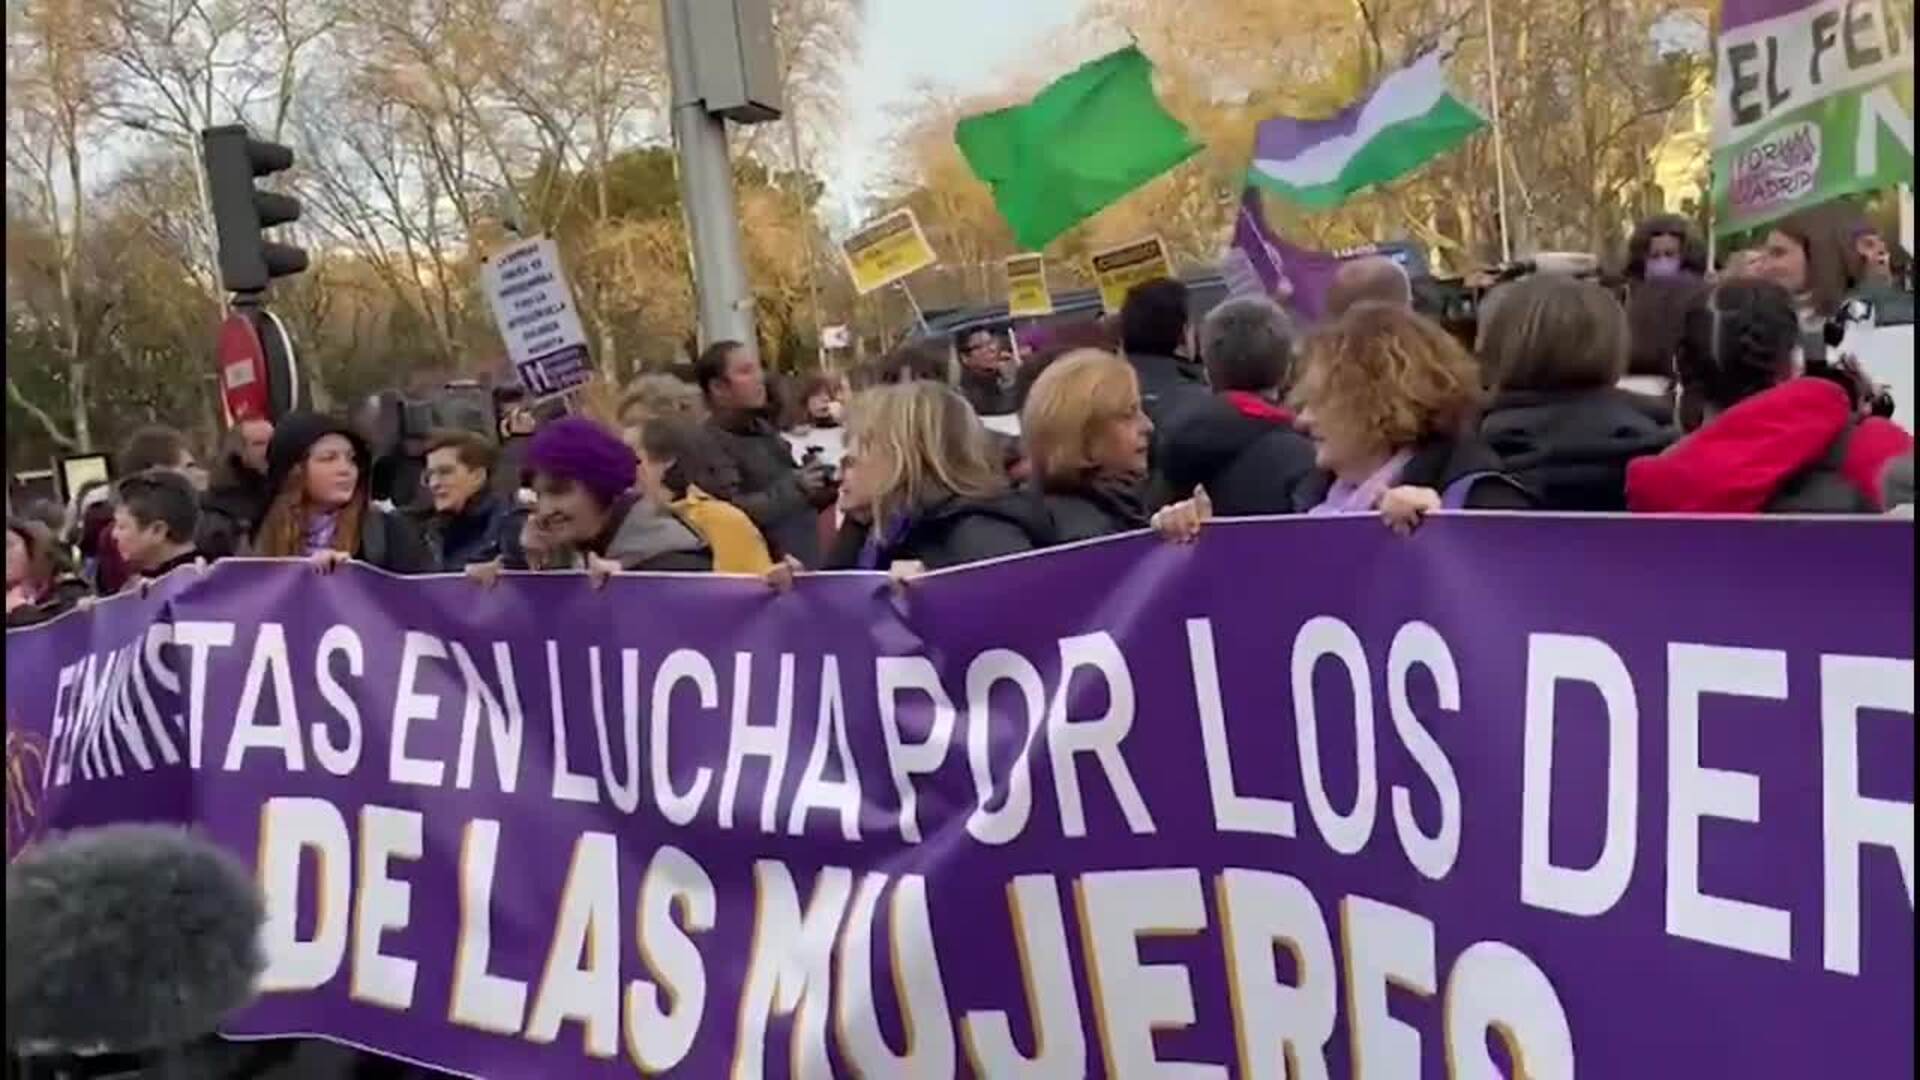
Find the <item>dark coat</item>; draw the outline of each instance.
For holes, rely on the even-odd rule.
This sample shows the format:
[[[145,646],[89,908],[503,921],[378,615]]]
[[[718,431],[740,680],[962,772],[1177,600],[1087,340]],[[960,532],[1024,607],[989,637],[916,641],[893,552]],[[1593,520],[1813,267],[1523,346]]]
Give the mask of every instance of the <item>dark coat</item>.
[[[201,522],[196,537],[196,546],[211,559],[241,553],[269,507],[273,493],[266,475],[249,469],[232,453],[222,461],[218,477],[203,498]]]
[[[431,549],[416,527],[400,514],[368,506],[362,521],[361,538],[353,558],[396,574],[420,574],[433,572],[437,568]]]
[[[792,447],[772,423],[758,415],[735,417],[715,417],[712,425],[716,445],[728,465],[714,495],[738,506],[760,528],[774,557],[791,556],[810,568],[820,565],[819,534],[820,507],[814,506],[800,484]]]
[[[919,562],[931,571],[1036,550],[1052,542],[1051,526],[1046,513],[1035,499],[1021,492],[1011,492],[982,499],[947,497],[914,514],[878,551],[877,568],[883,569],[902,561]],[[868,525],[847,518],[836,536],[826,569],[859,569],[871,532]]]
[[[37,603],[23,605],[7,613],[5,626],[9,629],[38,625],[70,611],[83,599],[92,595],[93,591],[85,581],[71,573],[58,576]]]
[[[1201,365],[1180,358],[1148,354],[1128,353],[1125,359],[1134,369],[1139,382],[1143,408],[1157,429],[1163,428],[1180,412],[1211,399],[1205,370]]]
[[[1652,417],[1638,396],[1612,387],[1563,393],[1513,392],[1501,393],[1483,418],[1481,436],[1503,462],[1506,471],[1539,497],[1541,510],[1576,512],[1625,512],[1627,464],[1637,458],[1661,452],[1676,439],[1676,431]]]
[[[1221,397],[1189,410],[1175,421],[1163,439],[1163,470],[1170,490],[1189,493],[1197,486],[1204,486],[1218,515],[1226,517],[1292,513],[1297,489],[1316,470],[1313,444],[1293,428],[1291,418],[1276,408],[1271,415],[1253,416]]]
[[[1038,498],[1047,513],[1054,543],[1071,543],[1145,529],[1150,521],[1143,485],[1106,481],[1091,483],[1073,490],[1055,489],[1042,492]]]
[[[1019,412],[1018,397],[1014,386],[995,375],[980,373],[962,367],[957,388],[979,416],[999,416]]]
[[[194,549],[163,562],[150,570],[139,572],[138,576],[153,580],[158,580],[178,568],[191,565],[206,557],[201,551]]]
[[[1170,483],[1164,468],[1166,434],[1182,414],[1212,400],[1204,369],[1198,364],[1175,357],[1130,352],[1125,358],[1135,371],[1139,384],[1143,409],[1154,428],[1149,453],[1151,475],[1148,482],[1147,501],[1150,506],[1159,506],[1190,495],[1191,488],[1181,489]]]
[[[508,538],[518,536],[525,514],[509,500],[489,490],[483,490],[457,514],[434,514],[426,523],[425,535],[436,569],[445,572],[457,572],[472,564],[487,562],[503,556]]]
[[[1457,481],[1478,475],[1468,490],[1462,509],[1485,510],[1528,510],[1537,508],[1537,496],[1504,472],[1502,460],[1480,438],[1470,436],[1457,439],[1435,438],[1417,447],[1394,485],[1425,487],[1444,494]],[[1296,506],[1302,513],[1323,502],[1334,481],[1331,473],[1318,469],[1304,481],[1296,496]]]

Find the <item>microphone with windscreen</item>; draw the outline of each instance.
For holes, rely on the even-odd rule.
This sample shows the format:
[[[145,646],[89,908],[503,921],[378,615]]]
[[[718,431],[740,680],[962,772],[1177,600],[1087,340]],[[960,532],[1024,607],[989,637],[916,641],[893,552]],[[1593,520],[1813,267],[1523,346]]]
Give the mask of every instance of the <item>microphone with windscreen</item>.
[[[6,868],[6,1043],[14,1075],[30,1080],[91,1077],[199,1077],[209,1075],[192,1044],[215,1031],[227,1017],[252,1001],[264,962],[258,939],[264,916],[264,901],[248,870],[235,857],[183,828],[146,824],[122,824],[61,834],[31,848]]]

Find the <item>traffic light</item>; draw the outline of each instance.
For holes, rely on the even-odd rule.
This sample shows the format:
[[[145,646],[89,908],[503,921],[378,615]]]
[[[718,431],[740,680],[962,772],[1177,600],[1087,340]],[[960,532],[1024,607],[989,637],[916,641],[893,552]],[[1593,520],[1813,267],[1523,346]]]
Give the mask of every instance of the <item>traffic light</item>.
[[[202,130],[203,157],[218,238],[220,276],[227,291],[240,294],[262,293],[274,278],[300,273],[308,267],[308,254],[299,247],[268,240],[262,235],[265,229],[299,220],[301,207],[297,198],[254,188],[256,179],[284,171],[293,165],[293,150],[283,145],[254,139],[244,125],[230,125]]]

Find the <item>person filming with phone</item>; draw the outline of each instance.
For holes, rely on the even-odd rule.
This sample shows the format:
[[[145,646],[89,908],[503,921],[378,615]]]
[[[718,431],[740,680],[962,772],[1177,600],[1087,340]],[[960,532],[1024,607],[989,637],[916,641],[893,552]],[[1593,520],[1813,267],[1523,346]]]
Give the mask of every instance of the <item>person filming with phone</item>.
[[[810,569],[820,564],[819,513],[835,502],[838,492],[831,470],[821,461],[797,464],[790,445],[770,417],[771,405],[766,375],[756,354],[740,342],[723,341],[710,346],[696,362],[696,378],[712,415],[710,422],[733,473],[723,491],[713,493],[740,507],[762,531],[775,557],[791,557]]]

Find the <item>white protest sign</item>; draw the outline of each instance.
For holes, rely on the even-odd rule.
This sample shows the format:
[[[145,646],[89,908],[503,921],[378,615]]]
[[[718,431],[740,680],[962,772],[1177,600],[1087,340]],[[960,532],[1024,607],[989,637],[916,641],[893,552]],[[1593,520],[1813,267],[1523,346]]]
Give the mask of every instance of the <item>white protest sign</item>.
[[[1877,384],[1887,389],[1895,403],[1894,421],[1910,432],[1914,431],[1916,410],[1920,404],[1915,398],[1915,380],[1914,328],[1912,324],[1897,326],[1852,326],[1837,351],[1854,356],[1863,372]]]
[[[509,358],[528,394],[538,400],[560,394],[589,381],[587,339],[568,286],[554,240],[542,235],[518,242],[492,254],[483,264],[483,285],[496,325],[508,349]]]

